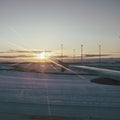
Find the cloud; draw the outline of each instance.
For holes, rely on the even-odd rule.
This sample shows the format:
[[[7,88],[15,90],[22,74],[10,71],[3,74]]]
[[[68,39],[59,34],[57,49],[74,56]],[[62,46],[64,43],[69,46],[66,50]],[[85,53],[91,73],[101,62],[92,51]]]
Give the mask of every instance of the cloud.
[[[5,51],[0,51],[1,55],[3,53],[9,53]]]
[[[70,56],[61,56],[57,55],[59,56],[52,56],[52,58],[68,58]]]
[[[112,52],[110,53],[116,54],[120,54],[119,50],[118,52]]]
[[[3,59],[7,58],[11,59],[12,58],[26,58],[35,57],[31,55],[32,56],[24,55],[18,55],[16,56],[0,56],[0,58],[5,58]]]
[[[10,50],[6,52],[10,53],[41,53],[43,51],[37,50]]]
[[[87,54],[83,56],[88,57],[93,57],[106,56],[111,56],[111,54],[100,54],[102,55],[96,54]]]
[[[35,54],[39,53],[42,53],[44,51],[39,50],[9,50],[7,51],[0,51],[0,53],[37,53]],[[46,52],[48,53],[49,52],[49,53],[53,51],[45,51]]]

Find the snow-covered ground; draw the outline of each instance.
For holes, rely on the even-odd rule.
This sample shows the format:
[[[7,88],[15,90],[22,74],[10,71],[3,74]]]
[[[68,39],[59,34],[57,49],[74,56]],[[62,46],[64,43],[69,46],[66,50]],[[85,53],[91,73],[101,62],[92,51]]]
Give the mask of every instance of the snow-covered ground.
[[[0,73],[0,120],[45,120],[40,116],[49,116],[70,117],[68,120],[71,118],[74,118],[74,120],[119,120],[120,118],[120,86],[103,85],[99,84],[91,83],[90,80],[94,78],[96,78],[96,76],[86,76],[68,75],[46,74],[39,73],[19,72],[15,71],[1,70]],[[68,119],[66,118],[63,120],[67,120]]]

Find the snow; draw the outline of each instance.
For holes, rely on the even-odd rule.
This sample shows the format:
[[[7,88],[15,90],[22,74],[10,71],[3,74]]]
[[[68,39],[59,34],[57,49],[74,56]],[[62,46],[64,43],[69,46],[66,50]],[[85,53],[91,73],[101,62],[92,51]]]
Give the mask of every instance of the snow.
[[[29,120],[33,119],[38,120],[42,116],[60,116],[76,118],[83,120],[118,120],[120,119],[120,113],[119,115],[120,107],[120,87],[118,86],[104,85],[92,83],[91,84],[90,80],[97,77],[95,76],[86,75],[82,76],[85,79],[81,79],[81,77],[76,75],[65,75],[49,74],[25,72],[9,71],[5,71],[1,70],[0,73],[0,119],[3,120]],[[48,68],[51,69],[51,67]]]

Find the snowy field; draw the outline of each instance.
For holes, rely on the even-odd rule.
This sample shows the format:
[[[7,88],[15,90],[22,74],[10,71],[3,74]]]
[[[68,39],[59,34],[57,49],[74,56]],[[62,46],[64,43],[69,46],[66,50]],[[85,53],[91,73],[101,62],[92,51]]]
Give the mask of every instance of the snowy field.
[[[85,75],[81,77],[82,76],[72,75],[64,75],[48,74],[36,73],[22,72],[2,70],[0,72],[0,120],[71,120],[120,120],[120,86],[103,85],[99,84],[91,83],[90,80],[94,78],[96,78],[96,76]],[[49,119],[48,119],[43,116],[48,116]],[[55,116],[57,117],[52,117]]]

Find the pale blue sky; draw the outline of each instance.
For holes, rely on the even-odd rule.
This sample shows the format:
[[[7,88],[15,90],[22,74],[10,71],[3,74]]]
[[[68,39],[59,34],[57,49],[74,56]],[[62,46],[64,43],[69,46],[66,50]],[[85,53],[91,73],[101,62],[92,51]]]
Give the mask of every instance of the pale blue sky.
[[[120,0],[0,0],[0,51],[12,49],[20,49],[25,48],[25,49],[56,50],[60,49],[60,44],[64,44],[65,51],[70,53],[74,48],[76,51],[80,51],[80,45],[83,44],[85,53],[98,53],[98,45],[101,44],[103,49],[103,53],[120,52]]]

